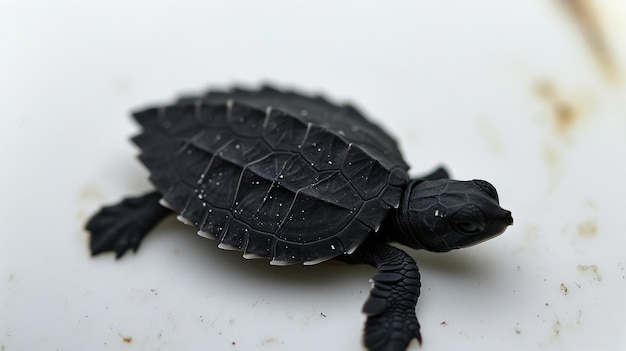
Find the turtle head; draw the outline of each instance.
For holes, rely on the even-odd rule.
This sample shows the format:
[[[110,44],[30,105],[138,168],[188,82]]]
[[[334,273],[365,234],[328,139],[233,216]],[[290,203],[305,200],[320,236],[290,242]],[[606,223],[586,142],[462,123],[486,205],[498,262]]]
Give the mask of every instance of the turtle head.
[[[483,180],[460,181],[448,179],[416,180],[412,182],[406,194],[401,208],[397,213],[395,222],[400,224],[401,237],[399,241],[414,248],[425,249],[430,251],[443,252],[474,245],[503,233],[508,226],[513,224],[513,219],[510,212],[501,208],[496,190],[491,184]]]

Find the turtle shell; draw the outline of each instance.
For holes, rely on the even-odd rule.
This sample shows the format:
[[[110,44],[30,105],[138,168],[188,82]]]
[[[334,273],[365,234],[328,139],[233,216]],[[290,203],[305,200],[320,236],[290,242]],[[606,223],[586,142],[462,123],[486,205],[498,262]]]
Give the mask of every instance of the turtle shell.
[[[258,90],[212,91],[203,96],[182,98],[172,105],[148,108],[132,114],[144,130],[132,140],[141,148],[140,159],[150,171],[150,179],[163,196],[162,203],[177,212],[181,221],[196,226],[200,235],[219,240],[219,248],[242,250],[245,258],[269,258],[272,264],[317,263],[353,251],[372,233],[376,231],[391,208],[399,205],[402,190],[408,181],[407,166],[394,140],[377,125],[369,121],[353,107],[335,105],[320,97],[313,97],[264,87]]]

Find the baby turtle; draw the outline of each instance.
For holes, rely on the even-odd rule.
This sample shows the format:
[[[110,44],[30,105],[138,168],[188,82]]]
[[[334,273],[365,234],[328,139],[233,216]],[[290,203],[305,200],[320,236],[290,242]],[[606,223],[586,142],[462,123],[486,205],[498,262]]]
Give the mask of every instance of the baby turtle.
[[[405,350],[413,337],[422,342],[415,310],[420,290],[420,275],[414,259],[402,250],[388,244],[395,242],[417,249],[442,252],[473,245],[501,234],[513,221],[511,213],[501,208],[495,188],[484,180],[459,181],[450,179],[443,167],[423,177],[409,179],[408,168],[394,139],[350,105],[335,105],[322,98],[264,87],[258,90],[211,91],[203,96],[181,98],[172,105],[147,108],[133,115],[144,131],[132,139],[141,149],[140,159],[150,172],[150,179],[156,190],[139,197],[126,198],[118,204],[102,208],[87,224],[92,255],[112,250],[119,258],[129,249],[136,250],[144,236],[164,217],[175,213],[182,222],[196,227],[200,236],[217,240],[219,248],[243,251],[244,258],[267,258],[274,265],[302,264],[311,265],[334,259],[349,263],[363,263],[376,267],[377,273],[372,279],[373,286],[362,311],[367,315],[363,341],[369,350]]]

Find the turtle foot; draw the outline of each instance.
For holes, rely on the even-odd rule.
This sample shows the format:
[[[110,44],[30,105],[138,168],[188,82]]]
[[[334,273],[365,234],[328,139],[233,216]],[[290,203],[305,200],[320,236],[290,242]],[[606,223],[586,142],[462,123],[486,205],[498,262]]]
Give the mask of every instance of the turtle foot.
[[[397,270],[390,266],[381,265],[379,272],[372,280],[374,285],[362,311],[368,316],[365,327],[364,340],[365,344],[370,351],[404,351],[414,337],[421,344],[420,326],[415,313],[415,306],[418,298],[419,284],[419,275],[416,264],[410,262],[404,262],[403,268]]]
[[[95,256],[101,253],[110,251],[115,252],[117,258],[121,258],[128,249],[137,250],[142,239],[157,223],[171,212],[157,203],[161,196],[157,191],[139,197],[127,198],[115,205],[104,207],[90,219],[85,228],[91,233],[90,242],[91,253]]]
[[[415,308],[419,297],[421,284],[419,270],[414,259],[404,251],[380,241],[375,238],[370,238],[360,246],[350,258],[352,263],[359,262],[369,264],[377,268],[377,274],[371,279],[372,287],[368,298],[363,307],[363,311],[367,316],[364,333],[364,343],[369,351],[404,351],[412,340],[416,338],[421,345],[420,326],[417,319]]]

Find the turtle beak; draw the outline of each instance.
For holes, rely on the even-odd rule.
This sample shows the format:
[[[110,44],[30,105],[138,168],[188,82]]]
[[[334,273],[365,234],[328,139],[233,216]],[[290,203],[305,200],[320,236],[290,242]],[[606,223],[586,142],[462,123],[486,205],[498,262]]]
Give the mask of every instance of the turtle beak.
[[[507,210],[501,209],[494,219],[494,223],[492,225],[493,230],[495,228],[494,233],[496,236],[503,233],[507,227],[512,225],[514,221],[511,212]]]
[[[503,210],[502,219],[505,223],[509,226],[513,225],[514,221],[511,212],[507,210]]]

